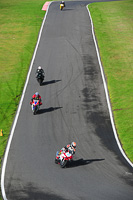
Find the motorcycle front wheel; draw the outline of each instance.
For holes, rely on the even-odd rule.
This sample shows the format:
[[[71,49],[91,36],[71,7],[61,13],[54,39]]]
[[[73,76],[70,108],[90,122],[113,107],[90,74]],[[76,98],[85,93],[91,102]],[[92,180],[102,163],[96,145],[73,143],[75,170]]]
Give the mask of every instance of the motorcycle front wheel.
[[[43,79],[38,79],[39,85],[41,86],[43,81],[41,80]]]
[[[34,115],[36,115],[37,109],[37,107],[34,107],[33,114]]]
[[[36,110],[35,111],[34,109],[33,114],[36,115]]]
[[[67,160],[63,160],[59,162],[61,163],[60,164],[61,168],[65,168],[67,163]]]

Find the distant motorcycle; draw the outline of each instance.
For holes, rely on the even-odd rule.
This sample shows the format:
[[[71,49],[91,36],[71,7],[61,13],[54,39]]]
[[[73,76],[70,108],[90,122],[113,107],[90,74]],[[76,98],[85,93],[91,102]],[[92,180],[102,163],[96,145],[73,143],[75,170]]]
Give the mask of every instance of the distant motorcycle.
[[[40,108],[40,105],[43,103],[40,103],[40,100],[37,100],[33,99],[33,101],[31,105],[32,110],[34,115],[36,115],[36,114]]]
[[[66,167],[67,163],[72,161],[73,157],[73,153],[72,155],[69,151],[67,152],[61,152],[57,151],[56,154],[55,162],[56,164],[60,164],[61,168],[62,168]]]
[[[60,10],[64,10],[63,9],[65,6],[65,2],[63,0],[60,4]]]
[[[36,77],[37,80],[40,86],[41,86],[44,80],[44,75],[40,72],[39,72]]]

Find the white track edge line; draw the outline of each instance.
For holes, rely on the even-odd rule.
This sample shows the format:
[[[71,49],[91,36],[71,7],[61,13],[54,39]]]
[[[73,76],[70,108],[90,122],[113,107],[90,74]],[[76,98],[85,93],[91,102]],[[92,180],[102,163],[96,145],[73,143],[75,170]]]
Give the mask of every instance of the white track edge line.
[[[112,126],[115,138],[118,146],[122,154],[129,164],[133,167],[133,164],[126,155],[122,148],[122,147],[118,138],[118,137],[115,126],[114,122],[113,115],[110,103],[108,92],[107,85],[105,79],[105,78],[103,70],[103,66],[102,66],[100,57],[97,44],[95,37],[94,30],[93,22],[91,16],[91,15],[88,7],[89,3],[86,7],[88,11],[91,22],[92,30],[93,39],[94,41],[97,54],[99,64],[100,68],[103,81],[105,91],[106,97],[107,102],[110,116]]]
[[[50,4],[53,2],[49,2],[51,3],[49,4],[45,15],[43,21],[39,34],[38,39],[34,52],[30,66],[27,76],[26,80],[22,94],[19,104],[15,118],[11,131],[7,145],[5,152],[4,159],[2,164],[1,181],[1,189],[2,195],[4,200],[8,200],[6,196],[4,185],[4,181],[6,166],[8,155],[10,148],[11,143],[13,136],[14,132],[17,122],[19,115],[22,105],[24,97],[28,83],[29,79],[33,64],[36,54],[40,40],[42,31],[43,29],[44,23],[45,23],[49,8]]]

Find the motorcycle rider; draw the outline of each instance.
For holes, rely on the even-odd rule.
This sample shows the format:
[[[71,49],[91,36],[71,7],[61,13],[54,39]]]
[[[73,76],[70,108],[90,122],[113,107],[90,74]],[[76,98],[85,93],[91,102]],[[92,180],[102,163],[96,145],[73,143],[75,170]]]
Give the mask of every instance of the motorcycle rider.
[[[36,79],[39,73],[41,73],[43,77],[44,80],[44,75],[45,75],[44,71],[41,66],[38,66],[37,70],[36,71]]]
[[[71,154],[75,154],[76,148],[76,142],[72,142],[72,143],[67,145],[60,150],[59,154],[66,152],[68,152],[68,150]]]
[[[62,0],[60,4],[63,4],[65,8],[65,2],[63,1]]]
[[[55,157],[55,162],[56,164],[60,163],[60,158],[61,154],[68,152],[73,155],[74,153],[75,155],[76,147],[76,142],[72,142],[72,143],[67,145],[60,150],[59,153],[57,150],[56,159]],[[61,159],[63,159],[62,157]]]
[[[37,91],[32,97],[32,98],[30,102],[31,105],[33,103],[33,99],[38,100],[39,100],[39,105],[42,105],[42,102],[41,97]]]

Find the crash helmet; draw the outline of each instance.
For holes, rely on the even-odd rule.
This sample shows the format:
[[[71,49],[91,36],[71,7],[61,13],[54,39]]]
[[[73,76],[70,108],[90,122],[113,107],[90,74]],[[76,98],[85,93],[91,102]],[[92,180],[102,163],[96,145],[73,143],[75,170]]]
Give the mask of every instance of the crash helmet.
[[[41,70],[43,68],[40,66],[38,66],[38,70]]]
[[[76,142],[72,142],[71,144],[71,148],[72,146],[75,150],[76,148]]]
[[[39,95],[39,93],[37,92],[35,94],[37,98]]]

